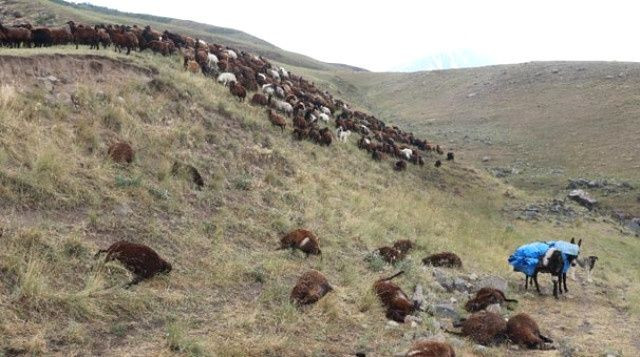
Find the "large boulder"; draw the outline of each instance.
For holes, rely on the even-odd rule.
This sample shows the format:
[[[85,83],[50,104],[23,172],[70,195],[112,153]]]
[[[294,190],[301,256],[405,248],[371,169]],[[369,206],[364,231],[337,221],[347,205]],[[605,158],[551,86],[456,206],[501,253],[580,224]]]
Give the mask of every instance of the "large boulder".
[[[576,202],[581,205],[591,210],[597,204],[597,200],[590,196],[586,191],[580,189],[576,189],[569,192],[568,197]]]

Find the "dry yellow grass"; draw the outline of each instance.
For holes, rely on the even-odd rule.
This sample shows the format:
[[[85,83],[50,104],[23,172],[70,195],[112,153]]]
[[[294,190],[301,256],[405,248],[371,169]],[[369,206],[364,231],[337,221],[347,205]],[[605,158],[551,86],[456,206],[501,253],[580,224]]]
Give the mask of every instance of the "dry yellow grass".
[[[517,310],[545,312],[537,315],[554,338],[570,340],[581,355],[596,355],[611,347],[633,356],[638,333],[629,327],[613,335],[608,328],[622,319],[628,327],[638,323],[638,241],[622,236],[609,224],[584,220],[561,226],[513,221],[501,214],[505,189],[512,189],[523,202],[532,198],[462,164],[445,165],[442,169],[412,167],[405,173],[392,172],[390,162],[376,163],[351,143],[326,148],[295,140],[270,125],[262,110],[233,101],[228,91],[211,80],[182,71],[179,60],[137,53],[128,58],[104,51],[105,58],[75,58],[72,62],[99,61],[108,69],[113,60],[124,66],[123,74],[78,72],[62,89],[73,95],[75,105],[51,100],[35,78],[26,76],[17,83],[0,88],[0,225],[4,231],[0,246],[0,351],[67,355],[79,352],[110,355],[335,356],[364,349],[383,356],[408,349],[411,336],[433,334],[430,324],[389,328],[370,286],[379,277],[401,268],[408,272],[397,281],[407,292],[420,282],[440,300],[449,299],[419,262],[424,255],[445,249],[457,252],[465,263],[465,272],[494,273],[508,278],[515,288],[523,278],[510,272],[505,259],[517,245],[535,239],[585,237],[587,251],[600,256],[594,287],[583,289],[572,283],[572,298],[557,303],[550,298],[513,293],[523,302]],[[175,266],[170,275],[153,279],[129,290],[121,289],[130,277],[120,265],[92,260],[94,252],[121,238],[150,245]],[[287,299],[298,274],[308,269],[320,269],[337,289],[306,311],[298,311]],[[379,266],[380,272],[363,260],[372,249],[398,239],[414,239],[419,247],[399,267]],[[303,226],[318,234],[323,252],[323,259],[276,250],[281,233]],[[130,142],[137,151],[133,165],[119,166],[107,159],[106,146],[115,139]],[[200,192],[183,176],[170,173],[176,159],[197,166],[206,181]],[[43,69],[63,80],[72,64],[62,57]],[[43,53],[84,54],[87,50],[62,49],[7,51],[24,57]],[[579,332],[580,320],[585,316],[597,327],[589,336]],[[502,348],[493,348],[492,355],[524,354]],[[456,349],[469,353],[473,346],[464,340]],[[137,71],[137,67],[154,67],[158,75]]]

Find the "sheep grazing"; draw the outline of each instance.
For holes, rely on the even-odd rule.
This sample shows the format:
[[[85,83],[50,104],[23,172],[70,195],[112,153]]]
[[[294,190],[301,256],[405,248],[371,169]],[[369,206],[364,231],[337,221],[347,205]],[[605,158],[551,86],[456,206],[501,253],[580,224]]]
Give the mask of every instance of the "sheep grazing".
[[[333,290],[333,288],[323,274],[315,270],[311,270],[306,272],[299,277],[290,295],[290,300],[295,304],[299,306],[312,304],[318,301],[329,292]]]
[[[293,107],[290,103],[276,99],[274,99],[272,95],[269,95],[268,100],[269,105],[274,108],[280,112],[284,113],[288,116],[291,116],[293,113]]]
[[[201,68],[200,66],[196,61],[192,60],[187,60],[186,63],[186,69],[190,72],[194,74],[196,74],[200,72]]]
[[[99,250],[94,257],[96,258],[102,253],[107,253],[105,260],[107,262],[117,260],[125,266],[134,276],[133,280],[127,284],[127,287],[138,284],[140,282],[161,273],[169,273],[172,269],[172,265],[163,259],[152,249],[145,245],[132,243],[125,241],[118,241],[105,250]]]
[[[476,312],[484,309],[493,304],[501,304],[505,302],[519,302],[514,299],[507,299],[503,292],[501,290],[487,287],[485,287],[476,292],[475,296],[471,299],[465,304],[465,310],[469,312]]]
[[[415,341],[405,356],[408,357],[455,357],[456,355],[454,349],[448,343],[433,341]]]
[[[236,82],[231,82],[229,87],[230,91],[231,94],[239,98],[240,101],[243,102],[246,96],[246,89],[240,84]]]
[[[384,154],[377,150],[373,150],[372,153],[372,159],[378,161],[382,161],[384,158]]]
[[[237,78],[236,78],[235,74],[228,72],[224,72],[220,74],[219,74],[217,78],[217,82],[222,84],[226,86],[230,83],[233,82],[237,82]]]
[[[406,316],[410,315],[418,308],[407,296],[398,285],[390,281],[392,279],[404,273],[404,271],[401,271],[390,277],[381,279],[374,283],[373,288],[375,293],[387,310],[386,313],[386,317],[397,322],[404,323]]]
[[[506,331],[507,325],[505,321],[499,314],[483,311],[472,314],[461,323],[461,332],[447,331],[447,332],[458,335],[469,337],[476,343],[486,346],[496,345],[502,342],[506,339]]]
[[[409,250],[413,249],[414,245],[412,244],[414,243],[409,240],[399,240],[395,242],[394,241],[393,247],[399,251],[404,254],[408,253]]]
[[[453,152],[449,152],[448,151],[446,160],[449,161],[453,161],[454,159],[454,154]]]
[[[401,160],[394,162],[394,170],[397,171],[402,171],[406,170],[407,166],[406,162]]]
[[[264,106],[268,105],[268,98],[262,94],[258,93],[255,93],[252,97],[250,102],[252,103],[250,104]]]
[[[410,149],[409,148],[405,148],[405,149],[400,150],[400,153],[408,160],[410,160],[413,154],[413,151]]]
[[[428,265],[439,267],[462,268],[462,262],[460,258],[454,253],[450,252],[443,252],[434,254],[427,257],[422,260],[423,264]]]
[[[530,349],[547,349],[544,343],[554,343],[551,339],[542,335],[536,322],[528,315],[524,313],[520,313],[510,318],[506,325],[507,335],[511,342]]]
[[[379,255],[385,262],[392,264],[403,259],[404,259],[404,254],[397,249],[393,247],[384,246],[375,250],[375,253]]]
[[[303,229],[296,229],[282,237],[280,242],[281,244],[279,250],[284,249],[299,249],[307,255],[321,255],[322,253],[319,247],[319,241],[317,237],[311,231]]]
[[[132,162],[134,158],[134,152],[132,148],[129,144],[122,142],[118,142],[111,145],[108,149],[108,153],[112,160],[117,163],[123,164],[127,163],[128,164]]]
[[[275,111],[271,109],[267,109],[268,116],[270,121],[273,125],[278,126],[281,128],[281,129],[283,133],[286,127],[286,122],[284,118],[276,113]]]
[[[341,127],[340,126],[337,130],[337,134],[338,138],[341,142],[346,143],[351,133],[351,131],[347,130],[345,130]]]
[[[188,175],[193,183],[200,189],[204,186],[204,180],[198,170],[193,166],[188,164],[184,164],[179,162],[174,162],[174,164],[171,171],[172,175],[177,175],[181,173],[184,173]]]
[[[439,160],[438,159],[435,163],[435,167],[438,168],[442,166],[442,162]]]

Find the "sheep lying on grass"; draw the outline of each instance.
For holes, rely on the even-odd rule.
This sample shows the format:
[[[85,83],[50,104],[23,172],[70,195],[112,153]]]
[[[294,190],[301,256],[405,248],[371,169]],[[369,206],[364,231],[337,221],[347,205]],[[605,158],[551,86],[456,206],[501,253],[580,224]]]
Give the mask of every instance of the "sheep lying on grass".
[[[320,300],[324,295],[333,290],[333,288],[323,274],[315,270],[306,272],[300,276],[290,295],[291,302],[299,306],[312,304]]]

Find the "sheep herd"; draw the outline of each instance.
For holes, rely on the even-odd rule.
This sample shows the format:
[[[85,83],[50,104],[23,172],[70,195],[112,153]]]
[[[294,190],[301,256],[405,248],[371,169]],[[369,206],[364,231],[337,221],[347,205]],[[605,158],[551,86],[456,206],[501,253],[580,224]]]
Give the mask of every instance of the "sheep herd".
[[[444,156],[444,150],[439,146],[418,138],[412,133],[403,131],[396,126],[389,126],[374,116],[352,108],[344,101],[333,97],[328,91],[320,90],[315,84],[280,67],[260,56],[236,49],[190,37],[166,30],[162,32],[154,30],[149,25],[143,28],[136,25],[99,24],[92,26],[68,21],[65,27],[35,27],[27,23],[5,26],[0,23],[0,46],[15,47],[44,47],[69,44],[86,45],[93,49],[113,47],[118,52],[144,51],[148,50],[166,57],[180,52],[185,70],[205,75],[228,87],[231,95],[244,102],[248,95],[250,105],[265,107],[268,120],[284,132],[288,125],[293,128],[293,138],[297,140],[308,140],[320,145],[330,146],[336,138],[341,142],[348,142],[351,133],[359,133],[358,147],[368,152],[374,160],[382,160],[389,156],[394,160],[392,167],[397,171],[405,171],[407,162],[419,165],[425,165],[424,155],[431,152]],[[448,152],[446,160],[453,161],[453,152]],[[327,126],[333,121],[337,130],[335,132]],[[440,168],[442,161],[437,159],[435,166]]]
[[[167,31],[161,32],[153,30],[150,26],[102,25],[89,26],[69,21],[65,27],[51,28],[23,24],[7,27],[0,24],[0,45],[11,47],[42,47],[67,44],[86,45],[97,50],[112,46],[117,51],[150,51],[166,56],[181,53],[185,70],[210,77],[228,87],[231,95],[244,103],[248,95],[250,105],[264,108],[268,121],[283,132],[291,125],[294,140],[310,140],[319,145],[331,145],[335,137],[341,142],[348,142],[351,133],[361,134],[356,144],[359,148],[368,152],[374,160],[383,160],[388,156],[393,158],[392,168],[397,171],[407,170],[407,164],[424,165],[424,155],[432,153],[444,155],[445,151],[440,147],[385,123],[374,116],[351,108],[349,104],[316,87],[313,83],[271,63],[262,57],[242,51]],[[492,305],[518,302],[507,298],[502,291],[492,288],[482,288],[464,306],[471,315],[459,324],[460,332],[449,332],[466,336],[478,344],[491,345],[506,340],[527,348],[544,348],[551,340],[541,334],[536,322],[527,314],[518,314],[506,321],[501,316],[485,310]],[[106,253],[106,261],[117,260],[134,275],[128,287],[159,274],[169,273],[173,267],[148,246],[124,241],[120,241],[95,254]],[[421,307],[418,301],[410,299],[392,279],[404,273],[400,271],[392,276],[374,281],[372,289],[386,310],[386,318],[400,323],[408,322]],[[290,301],[298,306],[313,304],[335,289],[320,271],[312,270],[301,274],[290,294]],[[323,256],[318,237],[310,230],[298,229],[283,236],[277,250],[296,249],[307,255]],[[406,356],[455,356],[454,350],[448,343],[431,341],[416,341]],[[394,264],[405,258],[414,245],[410,240],[400,240],[391,245],[378,248],[373,253],[387,263]],[[422,262],[426,265],[448,268],[462,268],[462,261],[455,253],[441,252],[424,258]],[[114,143],[107,152],[114,161],[124,164],[133,162],[134,152],[130,145],[125,143]],[[186,170],[200,188],[205,184],[195,167],[176,163],[172,171]],[[445,160],[454,161],[454,153],[448,152]],[[336,134],[328,127],[332,120],[335,124]],[[546,264],[534,272],[545,272]],[[435,166],[440,167],[443,161],[435,160]]]

